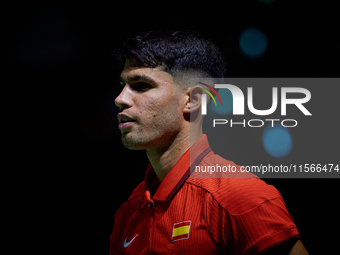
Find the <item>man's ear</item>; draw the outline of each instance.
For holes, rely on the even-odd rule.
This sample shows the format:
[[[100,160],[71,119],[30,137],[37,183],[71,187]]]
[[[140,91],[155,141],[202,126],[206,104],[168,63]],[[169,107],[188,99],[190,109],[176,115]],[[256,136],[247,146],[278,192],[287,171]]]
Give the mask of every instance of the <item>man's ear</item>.
[[[200,86],[195,86],[187,89],[185,93],[186,93],[187,97],[187,101],[183,112],[186,113],[192,113],[196,111],[200,110],[201,106],[201,101],[203,92],[204,91],[198,88]]]

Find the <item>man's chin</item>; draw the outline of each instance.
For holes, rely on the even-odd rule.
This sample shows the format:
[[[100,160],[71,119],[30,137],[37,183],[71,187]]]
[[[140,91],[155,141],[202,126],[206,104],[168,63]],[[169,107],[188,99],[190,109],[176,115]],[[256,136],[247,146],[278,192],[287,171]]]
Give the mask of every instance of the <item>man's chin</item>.
[[[144,144],[135,140],[135,139],[128,138],[126,137],[122,137],[122,143],[127,149],[134,150],[142,150],[146,149]]]

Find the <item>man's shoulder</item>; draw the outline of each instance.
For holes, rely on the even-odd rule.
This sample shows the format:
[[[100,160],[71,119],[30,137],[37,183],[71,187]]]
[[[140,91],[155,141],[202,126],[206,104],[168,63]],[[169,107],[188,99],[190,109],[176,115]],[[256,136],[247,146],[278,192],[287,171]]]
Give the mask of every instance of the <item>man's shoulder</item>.
[[[277,198],[281,196],[277,189],[271,185],[266,184],[263,180],[256,178],[188,178],[187,183],[194,185],[199,188],[203,189],[210,194],[215,201],[231,214],[242,214],[253,209],[258,206],[264,203]]]
[[[199,167],[195,173],[195,169],[187,182],[205,190],[206,192],[210,193],[214,200],[218,203],[231,214],[241,214],[251,210],[260,205],[266,202],[281,196],[275,187],[266,183],[253,174],[252,173],[242,172],[240,167],[233,162],[225,159],[215,154],[210,154],[202,160],[198,166],[201,167],[200,171],[206,170],[210,167],[209,171],[215,171],[213,172],[203,172],[197,173]]]

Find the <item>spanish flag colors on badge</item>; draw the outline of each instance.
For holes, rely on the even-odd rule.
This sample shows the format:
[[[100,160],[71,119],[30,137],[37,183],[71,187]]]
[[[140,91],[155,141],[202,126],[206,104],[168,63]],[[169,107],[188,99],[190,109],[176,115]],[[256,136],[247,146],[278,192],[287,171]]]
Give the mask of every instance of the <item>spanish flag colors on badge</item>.
[[[191,221],[182,221],[184,222],[175,223],[173,226],[172,236],[171,240],[172,242],[184,239],[188,239],[189,237],[189,233],[190,229]]]

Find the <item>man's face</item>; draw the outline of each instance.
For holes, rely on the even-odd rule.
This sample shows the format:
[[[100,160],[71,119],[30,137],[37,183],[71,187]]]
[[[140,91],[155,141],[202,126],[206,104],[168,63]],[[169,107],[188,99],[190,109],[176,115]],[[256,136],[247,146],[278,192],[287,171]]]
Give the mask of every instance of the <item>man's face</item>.
[[[130,149],[150,149],[166,147],[170,145],[180,131],[182,126],[183,116],[183,108],[185,104],[185,96],[174,82],[173,77],[168,73],[159,68],[139,67],[134,67],[127,61],[121,75],[123,89],[120,94],[115,100],[115,103],[120,109],[118,116],[120,130],[123,145]]]

